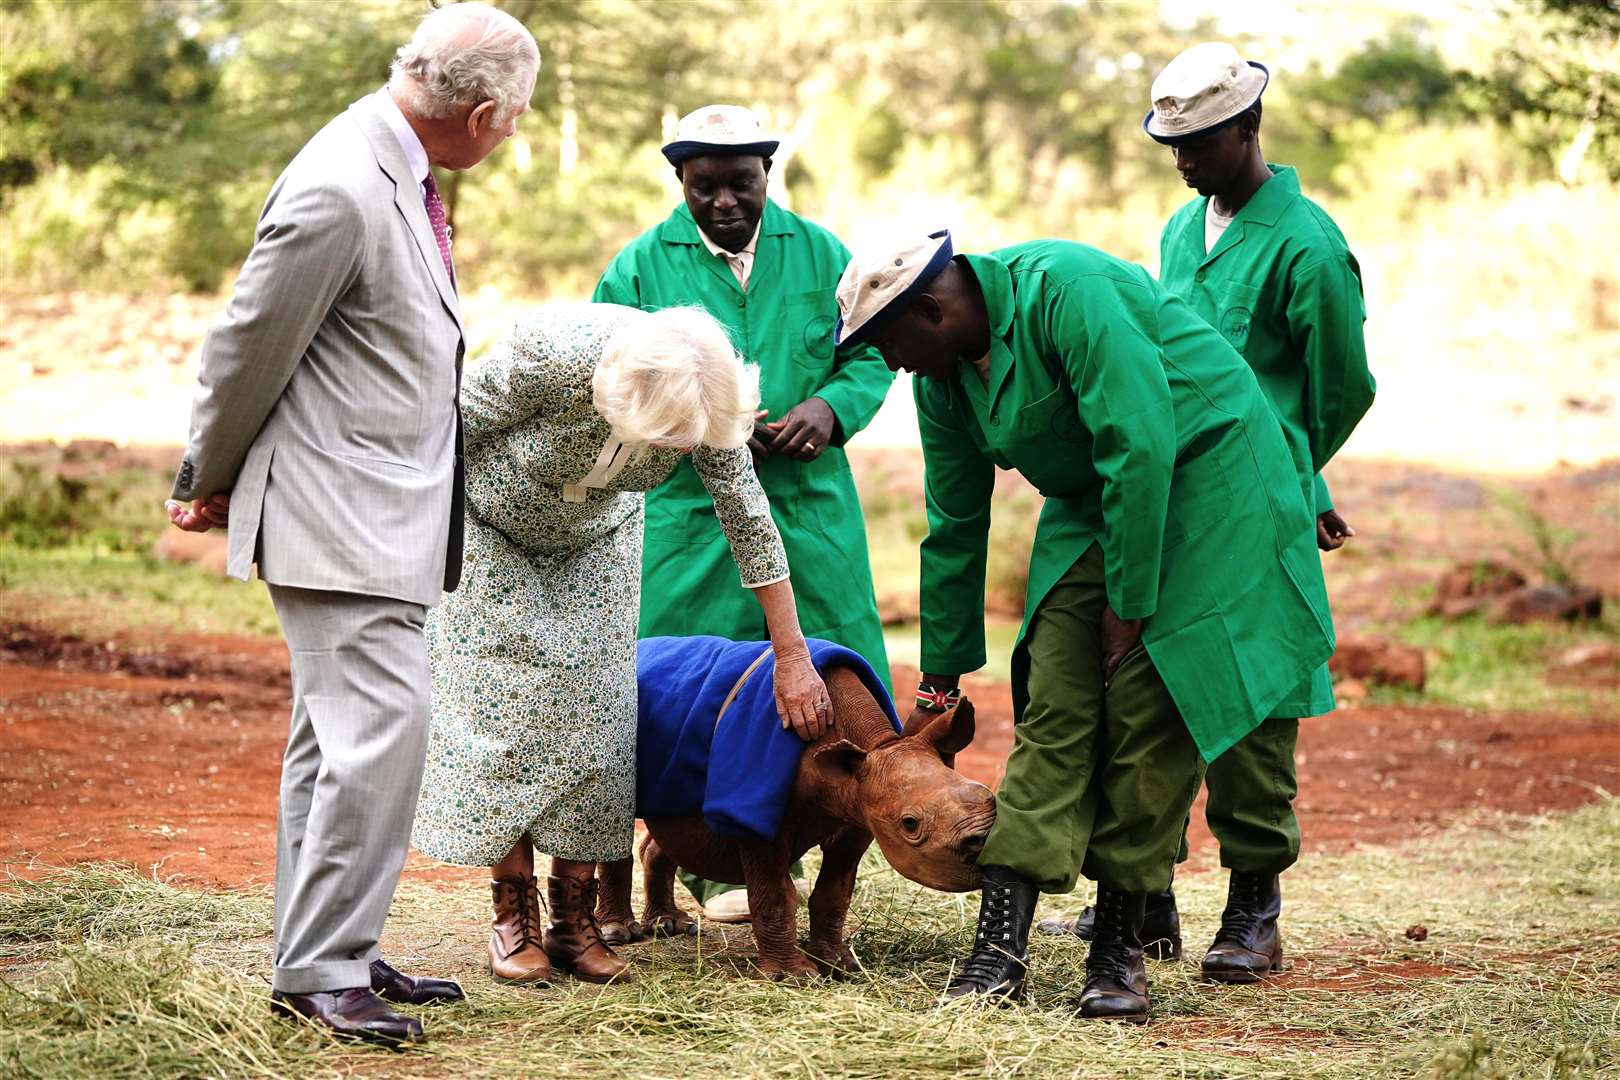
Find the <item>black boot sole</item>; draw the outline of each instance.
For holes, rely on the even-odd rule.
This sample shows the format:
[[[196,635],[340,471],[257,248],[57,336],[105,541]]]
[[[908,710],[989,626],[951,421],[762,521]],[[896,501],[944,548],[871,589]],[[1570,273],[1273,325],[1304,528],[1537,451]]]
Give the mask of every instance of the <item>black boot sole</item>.
[[[1148,1010],[1146,1006],[1139,1012],[1122,1012],[1098,1014],[1086,1014],[1083,1006],[1075,1011],[1078,1019],[1137,1024],[1144,1024],[1148,1017]]]
[[[1146,1024],[1148,1017],[1146,1013],[1125,1014],[1096,1016],[1088,1016],[1084,1014],[1078,1014],[1080,1019],[1117,1023],[1124,1023],[1136,1025]]]
[[[1201,966],[1201,975],[1204,980],[1230,985],[1250,985],[1264,981],[1281,973],[1287,968],[1287,962],[1280,950],[1272,957],[1268,966],[1264,970],[1222,969],[1212,969]]]
[[[1009,1007],[1020,1004],[1024,997],[1024,988],[1021,984],[1013,987],[1000,986],[986,990],[972,990],[958,994],[951,994],[948,989],[940,995],[939,1002],[942,1006],[956,1001],[969,1001],[984,1005],[994,1005],[998,1007]]]

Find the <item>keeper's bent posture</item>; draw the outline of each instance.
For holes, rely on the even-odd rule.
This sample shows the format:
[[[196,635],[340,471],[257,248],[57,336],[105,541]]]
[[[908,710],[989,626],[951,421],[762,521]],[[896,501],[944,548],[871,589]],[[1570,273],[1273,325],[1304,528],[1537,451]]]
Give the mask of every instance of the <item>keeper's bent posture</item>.
[[[1199,196],[1177,211],[1161,233],[1160,283],[1219,331],[1254,371],[1284,430],[1304,496],[1316,515],[1311,527],[1321,551],[1338,550],[1354,532],[1335,508],[1321,473],[1373,402],[1376,384],[1369,370],[1362,327],[1365,316],[1359,266],[1338,227],[1322,208],[1301,194],[1298,173],[1291,167],[1268,165],[1260,149],[1261,96],[1270,78],[1263,64],[1242,59],[1230,44],[1206,41],[1181,52],[1155,80],[1144,131],[1172,151],[1175,168]],[[1207,770],[1206,819],[1231,877],[1218,931],[1201,964],[1205,979],[1233,983],[1259,982],[1283,964],[1281,876],[1300,856],[1300,828],[1292,804],[1298,788],[1294,756],[1300,718],[1328,713],[1335,705],[1325,664],[1275,706],[1266,721]],[[1143,933],[1149,956],[1180,957],[1180,919],[1174,892],[1170,889],[1148,896]],[[1075,918],[1042,921],[1040,929],[1089,937],[1093,913],[1088,908]]]
[[[954,257],[948,233],[899,240],[856,253],[839,286],[840,340],[874,343],[890,367],[912,371],[925,460],[929,534],[922,543],[922,686],[917,709],[927,709],[984,661],[984,572],[995,468],[1017,469],[1046,496],[1031,556],[1025,623],[1013,656],[1015,740],[998,798],[1000,813],[979,860],[985,875],[975,946],[946,994],[1017,997],[1024,984],[1029,930],[1038,892],[1068,893],[1081,872],[1099,883],[1097,923],[1078,1011],[1084,1016],[1143,1021],[1148,1009],[1140,930],[1146,893],[1164,888],[1203,766],[1249,732],[1332,651],[1331,627],[1307,509],[1283,435],[1251,371],[1221,336],[1138,267],[1079,244],[1043,239],[980,256]]]

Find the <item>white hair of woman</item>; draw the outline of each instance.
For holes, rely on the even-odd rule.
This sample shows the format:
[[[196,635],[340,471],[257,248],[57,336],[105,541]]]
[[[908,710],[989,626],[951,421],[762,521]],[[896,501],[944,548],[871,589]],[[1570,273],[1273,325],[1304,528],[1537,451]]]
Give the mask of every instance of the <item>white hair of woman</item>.
[[[457,110],[489,100],[496,103],[496,124],[503,124],[526,107],[540,63],[539,49],[531,33],[514,16],[482,3],[462,2],[448,4],[429,13],[418,25],[410,41],[398,51],[391,70],[389,89],[408,111],[427,119],[445,119]]]
[[[619,440],[627,444],[688,449],[697,446],[725,449],[743,446],[749,438],[760,399],[758,367],[746,364],[733,348],[724,328],[700,307],[675,307],[646,314],[609,338],[593,376],[593,404]]]

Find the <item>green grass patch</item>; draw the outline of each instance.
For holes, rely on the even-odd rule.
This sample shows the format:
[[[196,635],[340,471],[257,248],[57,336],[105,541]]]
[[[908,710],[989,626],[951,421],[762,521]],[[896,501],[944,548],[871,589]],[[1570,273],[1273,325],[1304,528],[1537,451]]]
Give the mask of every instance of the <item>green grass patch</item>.
[[[1424,649],[1430,658],[1427,684],[1423,694],[1381,687],[1373,696],[1376,702],[1395,704],[1435,704],[1494,711],[1556,711],[1620,716],[1620,667],[1585,665],[1566,674],[1559,660],[1580,646],[1620,644],[1620,615],[1611,607],[1600,621],[1588,623],[1533,623],[1522,625],[1496,625],[1476,617],[1452,620],[1429,615],[1389,629],[1399,640]]]
[[[1296,971],[1278,985],[1229,989],[1200,982],[1195,963],[1151,964],[1153,1021],[1141,1029],[1081,1021],[1074,1015],[1085,955],[1076,941],[1036,937],[1029,1002],[1016,1008],[938,1007],[935,996],[970,944],[977,900],[920,890],[869,855],[851,917],[851,943],[865,969],[851,980],[785,987],[742,976],[753,943],[746,929],[710,927],[700,939],[632,947],[638,982],[603,989],[565,981],[553,990],[496,985],[481,970],[488,907],[481,890],[407,883],[399,893],[383,946],[401,968],[455,975],[468,987],[470,1003],[426,1014],[431,1043],[403,1056],[343,1046],[267,1016],[267,893],[198,894],[122,871],[90,868],[0,890],[0,1072],[22,1076],[321,1076],[916,1077],[1600,1077],[1620,1071],[1613,1033],[1620,992],[1620,802],[1611,799],[1569,815],[1525,820],[1483,815],[1447,834],[1402,848],[1307,860],[1287,876],[1285,928]],[[1189,954],[1198,955],[1218,921],[1225,878],[1203,866],[1178,880]],[[1069,910],[1084,900],[1049,897],[1046,910]],[[1428,940],[1408,940],[1404,929],[1422,923]]]
[[[75,545],[122,552],[146,550],[166,524],[161,507],[169,488],[165,476],[153,470],[126,466],[72,475],[61,469],[52,452],[15,452],[16,459],[0,463],[0,542],[11,548],[42,549]]]
[[[10,459],[0,463],[0,618],[45,621],[70,632],[93,634],[133,628],[157,628],[186,633],[277,633],[277,624],[265,589],[227,580],[192,566],[164,562],[150,555],[154,542],[169,526],[161,505],[169,490],[169,475],[144,460],[152,456],[100,446],[84,450],[34,446],[10,448]]]
[[[279,629],[266,589],[221,577],[187,565],[170,564],[139,552],[119,551],[78,543],[53,549],[0,548],[0,618],[43,620],[62,630],[86,635],[132,628],[154,628],[183,633],[232,633],[274,635]]]

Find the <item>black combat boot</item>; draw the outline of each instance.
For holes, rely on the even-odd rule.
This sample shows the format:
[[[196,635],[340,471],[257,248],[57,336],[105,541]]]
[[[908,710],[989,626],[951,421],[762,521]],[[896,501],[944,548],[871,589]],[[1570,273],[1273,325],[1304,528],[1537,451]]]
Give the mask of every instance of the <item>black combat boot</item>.
[[[1018,1000],[1022,995],[1028,961],[1028,937],[1038,896],[1037,885],[1006,867],[986,867],[977,929],[973,951],[944,991],[947,998],[958,998],[973,995],[986,995],[999,1001]]]
[[[1282,943],[1277,923],[1281,906],[1280,883],[1277,875],[1233,871],[1230,878],[1229,893],[1220,928],[1201,965],[1204,978],[1225,983],[1254,983],[1282,970],[1284,965]]]
[[[1180,960],[1183,951],[1179,915],[1173,888],[1146,894],[1146,904],[1141,936],[1145,958],[1157,960]],[[1094,906],[1087,906],[1074,918],[1041,920],[1036,926],[1044,933],[1059,935],[1072,935],[1086,941],[1093,940],[1095,913]]]
[[[1093,928],[1093,938],[1086,962],[1087,980],[1080,999],[1079,1012],[1082,1017],[1120,1020],[1133,1023],[1145,1023],[1149,1004],[1140,930],[1144,919],[1145,894],[1124,892],[1099,885]]]

